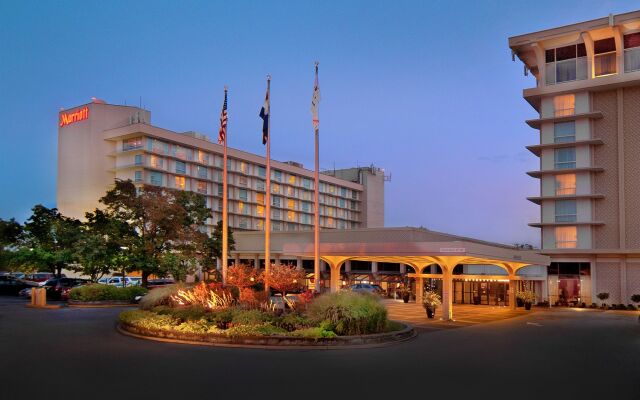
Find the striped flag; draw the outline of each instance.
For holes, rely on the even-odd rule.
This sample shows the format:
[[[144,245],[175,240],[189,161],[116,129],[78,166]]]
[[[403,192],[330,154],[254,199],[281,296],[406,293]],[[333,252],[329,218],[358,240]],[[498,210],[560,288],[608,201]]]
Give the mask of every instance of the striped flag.
[[[259,115],[263,120],[263,126],[262,133],[263,131],[262,140],[262,144],[264,145],[267,143],[269,135],[269,122],[270,106],[269,91],[268,87],[266,94],[264,104],[260,111]]]
[[[222,144],[226,141],[228,116],[227,111],[227,89],[225,88],[224,102],[223,105],[220,118],[220,127],[218,140],[218,144]]]
[[[317,130],[319,126],[319,122],[318,107],[320,100],[320,92],[318,78],[318,65],[316,62],[315,71],[315,79],[311,105],[312,120],[314,128]]]

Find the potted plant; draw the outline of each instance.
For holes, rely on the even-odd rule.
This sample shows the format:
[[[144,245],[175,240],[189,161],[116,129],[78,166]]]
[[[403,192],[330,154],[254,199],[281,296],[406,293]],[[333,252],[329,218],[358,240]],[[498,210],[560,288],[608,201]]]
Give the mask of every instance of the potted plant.
[[[411,295],[411,292],[408,287],[404,287],[400,290],[400,294],[402,299],[404,303],[408,303],[410,299]]]
[[[609,293],[605,292],[601,293],[599,293],[597,294],[597,298],[601,300],[603,303],[602,304],[602,308],[606,309],[606,303],[603,302],[608,299],[609,297]]]
[[[439,295],[435,292],[431,291],[424,292],[423,300],[422,304],[426,311],[428,318],[434,318],[436,309],[441,303],[441,299]]]
[[[523,290],[525,291],[520,291],[516,293],[516,298],[522,302],[523,303],[524,303],[525,310],[530,310],[533,302],[535,302],[536,297],[534,292],[529,290]]]

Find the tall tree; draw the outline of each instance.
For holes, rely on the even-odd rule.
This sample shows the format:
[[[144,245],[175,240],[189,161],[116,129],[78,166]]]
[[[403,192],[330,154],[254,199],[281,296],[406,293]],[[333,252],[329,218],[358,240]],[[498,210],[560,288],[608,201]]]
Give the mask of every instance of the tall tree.
[[[154,186],[146,186],[140,190],[129,180],[116,180],[114,188],[110,190],[100,200],[106,207],[105,213],[111,217],[129,225],[136,233],[136,240],[132,241],[130,253],[135,262],[135,268],[141,271],[143,284],[147,285],[148,277],[153,274],[163,276],[171,269],[181,265],[186,268],[187,262],[176,262],[176,258],[185,257],[196,258],[204,253],[205,234],[200,231],[200,227],[211,215],[203,196],[195,193],[178,191]]]
[[[80,221],[63,216],[56,208],[48,208],[42,205],[37,205],[32,209],[33,213],[25,224],[22,242],[23,248],[21,252],[21,263],[39,267],[61,276],[62,268],[73,262],[75,254],[73,248],[81,234]]]
[[[207,264],[208,270],[209,271],[215,268],[215,261],[222,258],[222,241],[223,223],[220,219],[215,226],[211,237],[207,239],[206,246],[208,255],[207,260],[210,264]],[[235,250],[235,242],[231,228],[229,226],[228,231],[228,250],[231,251]]]
[[[19,241],[23,232],[23,226],[13,218],[9,220],[0,219],[0,269],[13,269],[14,256],[18,249]]]

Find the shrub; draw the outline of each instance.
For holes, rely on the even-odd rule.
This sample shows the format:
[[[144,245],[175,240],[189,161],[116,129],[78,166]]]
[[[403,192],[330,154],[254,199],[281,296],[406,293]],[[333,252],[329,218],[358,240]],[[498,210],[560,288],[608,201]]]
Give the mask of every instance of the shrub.
[[[164,306],[155,307],[153,311],[159,314],[170,315],[181,321],[195,321],[208,318],[209,314],[204,307],[197,305],[188,307],[181,307],[175,308]]]
[[[384,331],[387,320],[387,312],[385,307],[379,302],[377,298],[371,295],[345,291],[323,295],[314,300],[308,308],[308,315],[313,324],[317,324],[325,330],[330,330],[339,335],[355,335],[377,333]]]
[[[179,290],[187,289],[194,285],[188,285],[181,283],[176,284],[168,285],[151,290],[141,299],[139,303],[141,308],[146,310],[150,310],[155,307],[163,305],[167,306],[172,304],[171,297],[177,294]]]
[[[170,297],[170,301],[182,306],[187,305],[200,305],[208,309],[219,309],[226,308],[232,305],[234,301],[234,299],[229,291],[216,285],[208,285],[203,282],[189,289],[182,289]]]
[[[222,329],[227,329],[231,323],[233,319],[233,311],[230,309],[222,309],[220,310],[216,310],[209,312],[207,317],[217,328]]]
[[[289,313],[275,319],[273,323],[274,325],[284,329],[289,332],[291,332],[302,329],[305,329],[311,326],[311,323],[308,318],[302,315],[295,313]]]
[[[173,329],[179,322],[177,319],[170,315],[163,315],[148,311],[140,310],[129,310],[131,311],[126,311],[120,314],[119,318],[121,322],[142,328],[155,329]]]
[[[627,310],[635,310],[637,309],[636,306],[635,306],[632,304],[628,304],[627,306]]]
[[[284,329],[276,327],[268,323],[260,325],[242,325],[234,326],[226,330],[226,334],[231,337],[240,336],[262,336],[283,335],[287,333]]]
[[[69,292],[70,299],[78,301],[107,301],[111,300],[118,301],[133,301],[135,297],[143,295],[146,293],[146,289],[138,286],[121,287],[117,287],[110,285],[106,285],[96,284],[94,285],[88,285],[74,288]]]
[[[260,308],[260,305],[268,301],[268,295],[263,291],[256,291],[251,288],[241,288],[239,291],[239,301],[242,306],[246,308]]]
[[[636,303],[640,303],[640,294],[635,294],[630,297],[632,298],[630,298],[632,302]]]
[[[261,325],[267,322],[271,322],[273,320],[273,316],[269,314],[259,310],[243,310],[239,309],[234,311],[231,323],[235,326],[242,325]]]
[[[329,330],[325,330],[320,327],[313,327],[297,330],[291,333],[292,336],[296,336],[300,337],[316,339],[327,338],[334,338],[337,336],[334,332]]]
[[[602,301],[603,301],[609,298],[609,293],[605,292],[601,293],[598,293],[596,297]]]
[[[597,304],[595,303],[591,303],[590,308],[594,309],[597,308]]]

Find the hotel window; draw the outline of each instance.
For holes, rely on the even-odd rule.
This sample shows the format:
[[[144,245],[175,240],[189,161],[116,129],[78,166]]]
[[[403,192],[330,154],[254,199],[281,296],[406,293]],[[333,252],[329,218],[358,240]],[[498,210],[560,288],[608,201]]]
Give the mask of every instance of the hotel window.
[[[295,219],[296,213],[293,211],[288,211],[287,214],[287,220],[290,221],[295,221]]]
[[[358,192],[357,192],[354,190],[352,190],[351,197],[352,199],[356,199],[357,201],[358,197]]]
[[[256,190],[266,191],[265,190],[265,181],[258,180],[256,183]]]
[[[567,169],[576,168],[576,153],[575,148],[571,147],[569,148],[565,148],[555,149],[554,156],[554,169]]]
[[[640,32],[632,33],[624,36],[623,40],[624,44],[624,64],[625,72],[630,72],[640,70]]]
[[[203,166],[197,166],[197,176],[200,178],[207,178],[207,168]]]
[[[352,201],[351,200],[350,208],[351,210],[355,210],[357,209],[356,202]]]
[[[186,148],[176,145],[177,146],[173,146],[173,150],[172,155],[178,158],[182,159],[186,159]]]
[[[207,186],[206,182],[197,181],[197,192],[202,194],[206,194],[207,192]]]
[[[175,184],[176,188],[183,189],[185,189],[186,181],[185,177],[175,176]]]
[[[287,230],[290,231],[296,231],[297,229],[297,225],[293,223],[287,223]]]
[[[265,207],[261,205],[258,205],[256,208],[256,212],[257,216],[262,217],[264,217],[265,209]]]
[[[283,172],[275,170],[277,171],[273,171],[272,175],[272,179],[277,181],[280,182],[282,181],[282,173]]]
[[[271,192],[274,193],[279,193],[280,191],[280,187],[279,185],[274,183],[271,188]]]
[[[569,121],[567,122],[559,122],[554,124],[554,143],[560,143],[575,142],[575,121]]]
[[[258,231],[264,230],[264,221],[260,220],[259,220],[255,222],[255,226],[256,230],[260,230]]]
[[[214,173],[215,179],[216,181],[221,182],[222,182],[223,178],[223,174],[222,171],[215,171]]]
[[[311,180],[307,178],[303,178],[303,187],[306,189],[311,189]]]
[[[340,195],[343,197],[347,197],[347,189],[343,187],[344,188],[340,188]]]
[[[346,229],[346,222],[343,220],[339,220],[339,224],[338,228],[341,229]]]
[[[555,176],[555,195],[572,195],[576,193],[576,174],[562,174]]]
[[[334,227],[334,219],[332,218],[327,218],[326,221],[326,225],[329,227]]]
[[[215,166],[222,168],[223,166],[223,157],[217,156],[213,156],[215,157],[214,160]]]
[[[272,225],[273,232],[274,231],[281,231],[281,223],[279,222],[274,222]]]
[[[143,146],[143,139],[142,137],[139,137],[135,138],[131,138],[123,140],[123,151],[142,148]]]
[[[280,207],[281,205],[281,201],[280,197],[276,196],[275,196],[273,197],[272,198],[272,205],[276,207]]]
[[[209,162],[209,154],[202,151],[197,151],[197,159],[200,163],[204,164],[208,164]]]
[[[587,79],[587,65],[586,48],[584,43],[580,43],[553,49],[549,49],[545,51],[546,65],[546,84],[551,85],[551,84]]]
[[[258,167],[258,175],[261,177],[266,177],[266,172],[265,167],[259,166]]]
[[[151,151],[164,154],[169,154],[169,144],[155,139],[147,139],[149,140],[148,144],[150,152]]]
[[[158,185],[158,186],[162,185],[163,175],[162,173],[156,171],[152,171],[150,174],[150,183],[153,185]]]
[[[246,218],[241,218],[239,222],[239,228],[242,229],[248,229],[248,222]]]
[[[240,186],[247,186],[247,177],[245,176],[239,176],[239,178],[238,182]]]
[[[616,48],[615,39],[613,37],[594,41],[594,74],[596,77],[614,74],[617,72],[616,64],[617,64]]]
[[[233,164],[231,159],[227,159],[227,170],[229,171],[233,170]]]
[[[264,205],[265,203],[265,194],[261,193],[257,193],[256,196],[256,203]]]
[[[217,186],[217,190],[218,196],[223,196],[223,186],[224,185],[220,184],[218,185]]]
[[[573,226],[564,226],[562,227],[555,227],[555,236],[556,248],[577,248],[577,227]]]
[[[134,164],[137,165],[142,165],[143,163],[143,158],[142,154],[136,154],[134,157]]]
[[[345,199],[341,198],[339,200],[339,206],[343,208],[347,207],[346,206],[346,202]]]
[[[295,200],[291,199],[288,199],[287,202],[287,208],[294,210],[295,208]]]
[[[301,196],[302,199],[305,200],[311,200],[311,192],[303,190]]]
[[[244,200],[246,201],[248,197],[247,194],[247,190],[245,189],[239,189],[239,199]]]
[[[303,201],[301,204],[301,210],[305,212],[310,212],[310,203],[306,202]]]
[[[298,197],[298,192],[297,188],[289,186],[288,188],[287,186],[287,195],[291,197]]]
[[[278,209],[273,209],[272,212],[272,218],[275,219],[280,219],[280,210]]]
[[[134,174],[134,181],[137,182],[141,182],[143,180],[142,177],[142,171],[135,171]]]
[[[175,164],[175,172],[177,173],[186,174],[186,163],[181,161],[176,161]]]
[[[307,214],[300,214],[300,223],[306,224],[310,224],[310,216]]]
[[[163,168],[163,165],[164,159],[160,157],[153,155],[151,155],[149,159],[149,163],[151,167],[161,169]]]
[[[335,215],[335,211],[333,207],[327,207],[327,213],[329,216],[333,216]]]
[[[575,115],[575,94],[569,94],[565,95],[555,96],[553,99],[555,116],[557,117],[562,116]]]
[[[247,164],[245,162],[241,161],[240,164],[240,170],[241,172],[246,174],[248,169]]]
[[[291,185],[295,185],[296,183],[296,179],[295,175],[289,175],[288,182]]]
[[[555,203],[555,222],[576,222],[577,216],[577,204],[576,200],[557,200]]]

